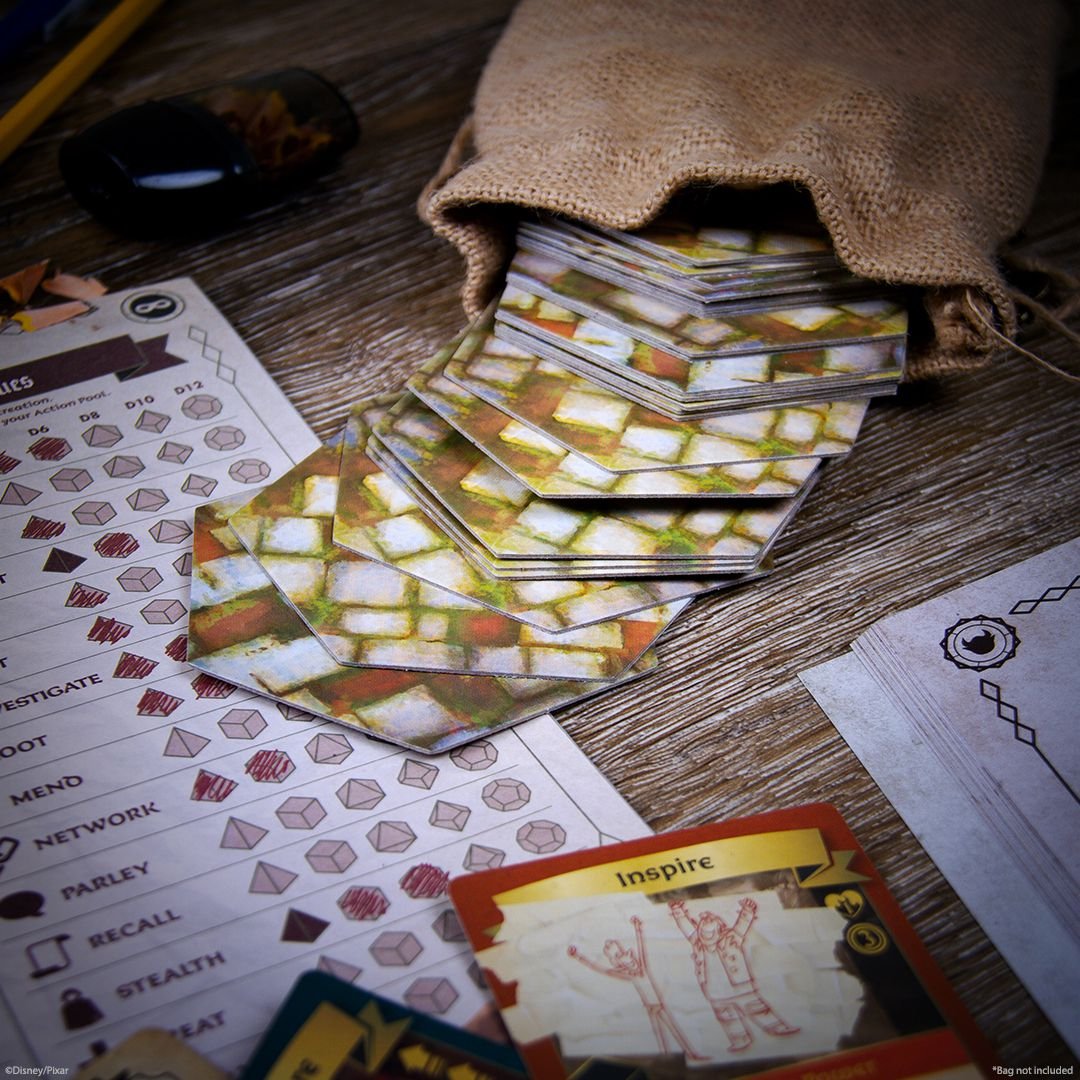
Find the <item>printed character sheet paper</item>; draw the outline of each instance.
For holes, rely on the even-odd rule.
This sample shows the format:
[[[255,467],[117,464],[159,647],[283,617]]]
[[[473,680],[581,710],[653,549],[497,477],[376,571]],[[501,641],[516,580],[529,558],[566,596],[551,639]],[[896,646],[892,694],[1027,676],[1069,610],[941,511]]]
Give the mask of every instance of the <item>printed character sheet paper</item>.
[[[237,689],[186,664],[193,510],[208,499],[256,491],[312,452],[319,444],[254,357],[192,281],[174,281],[104,296],[87,316],[37,333],[0,334],[0,807],[0,986],[15,1023],[1,1055],[26,1066],[19,1041],[39,1064],[74,1067],[148,1025],[168,1029],[226,1069],[242,1065],[297,975],[316,967],[454,1023],[464,1024],[487,1004],[461,930],[444,894],[449,874],[643,834],[648,830],[549,718],[423,760],[291,707]]]

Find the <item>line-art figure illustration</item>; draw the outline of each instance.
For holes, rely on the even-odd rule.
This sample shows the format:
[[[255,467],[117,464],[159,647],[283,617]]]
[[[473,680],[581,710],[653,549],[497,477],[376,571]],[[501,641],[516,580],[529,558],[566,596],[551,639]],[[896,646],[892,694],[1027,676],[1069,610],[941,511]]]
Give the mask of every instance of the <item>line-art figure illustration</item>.
[[[669,910],[678,927],[690,943],[698,984],[729,1040],[728,1051],[747,1050],[753,1043],[753,1034],[748,1020],[769,1035],[790,1036],[801,1030],[783,1020],[761,994],[746,955],[745,939],[757,916],[757,903],[745,897],[740,901],[737,917],[731,926],[714,913],[707,910],[695,919],[682,901],[669,901]]]
[[[633,915],[630,920],[635,930],[636,949],[627,948],[621,941],[613,939],[606,940],[603,951],[607,964],[597,962],[583,955],[572,945],[567,948],[568,954],[589,969],[606,976],[630,982],[637,992],[646,1011],[659,1048],[662,1053],[675,1053],[674,1047],[669,1044],[669,1035],[680,1046],[688,1061],[702,1061],[709,1060],[695,1051],[671,1014],[648,966],[642,920]]]

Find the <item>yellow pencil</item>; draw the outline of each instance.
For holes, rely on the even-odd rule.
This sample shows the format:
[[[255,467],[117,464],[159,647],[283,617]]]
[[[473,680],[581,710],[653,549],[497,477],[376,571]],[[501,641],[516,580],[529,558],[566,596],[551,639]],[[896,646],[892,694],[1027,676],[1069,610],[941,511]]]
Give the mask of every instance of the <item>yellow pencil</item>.
[[[85,81],[165,0],[123,0],[115,8],[5,114],[0,119],[0,164]]]

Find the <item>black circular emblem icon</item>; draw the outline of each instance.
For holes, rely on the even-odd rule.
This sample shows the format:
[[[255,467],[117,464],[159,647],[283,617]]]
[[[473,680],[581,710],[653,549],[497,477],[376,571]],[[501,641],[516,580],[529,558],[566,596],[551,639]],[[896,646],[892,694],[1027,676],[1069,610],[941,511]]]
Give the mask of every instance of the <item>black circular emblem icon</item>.
[[[155,323],[169,320],[180,314],[184,309],[184,302],[178,295],[162,291],[133,294],[122,302],[121,311],[125,316],[133,321],[145,323]]]
[[[1020,641],[1015,628],[997,618],[980,615],[970,618],[961,619],[945,631],[945,635],[940,643],[945,657],[959,668],[977,670],[999,667],[1014,656]]]

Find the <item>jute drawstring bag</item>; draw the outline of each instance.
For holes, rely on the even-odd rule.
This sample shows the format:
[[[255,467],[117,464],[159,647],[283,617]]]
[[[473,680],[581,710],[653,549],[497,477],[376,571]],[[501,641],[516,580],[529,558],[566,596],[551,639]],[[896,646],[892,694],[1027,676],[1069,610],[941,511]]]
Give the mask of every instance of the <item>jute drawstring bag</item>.
[[[469,315],[476,315],[498,289],[521,212],[540,209],[623,230],[647,223],[681,190],[693,186],[757,187],[792,183],[807,192],[842,261],[857,275],[920,288],[930,320],[912,343],[908,375],[918,377],[981,366],[1015,325],[1015,309],[995,255],[1022,223],[1032,200],[1048,137],[1055,48],[1065,20],[1051,0],[522,0],[489,59],[476,93],[474,109],[420,200],[421,216],[460,250],[467,264],[463,300]]]

